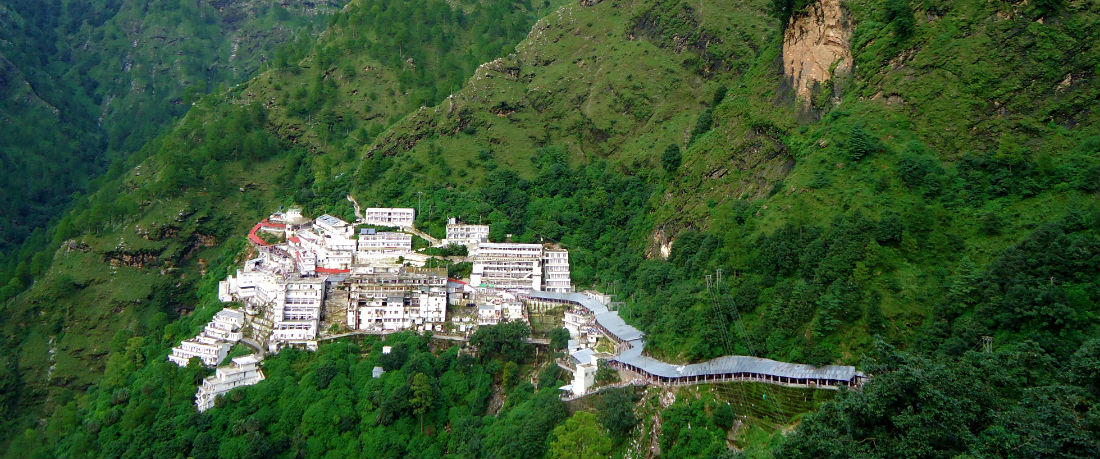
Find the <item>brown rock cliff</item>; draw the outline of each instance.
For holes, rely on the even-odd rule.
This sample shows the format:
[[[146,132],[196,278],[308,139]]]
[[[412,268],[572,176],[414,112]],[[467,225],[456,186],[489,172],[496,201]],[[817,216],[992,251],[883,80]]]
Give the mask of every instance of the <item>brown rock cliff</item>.
[[[853,60],[849,46],[852,31],[845,11],[841,4],[841,0],[818,0],[808,6],[804,14],[795,14],[790,20],[784,33],[782,56],[784,73],[790,80],[798,98],[806,105],[810,102],[815,85],[827,82],[833,77],[850,73],[853,64]]]

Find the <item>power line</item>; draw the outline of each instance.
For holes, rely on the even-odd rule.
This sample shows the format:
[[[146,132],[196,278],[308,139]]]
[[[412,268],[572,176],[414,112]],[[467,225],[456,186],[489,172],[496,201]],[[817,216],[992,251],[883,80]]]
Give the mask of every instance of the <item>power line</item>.
[[[717,295],[718,286],[715,280],[712,291],[712,276],[708,274],[706,277],[707,292],[711,297],[712,309],[724,345],[723,349],[724,353],[731,353],[731,343],[728,331],[728,326],[725,322],[723,315],[721,311]]]

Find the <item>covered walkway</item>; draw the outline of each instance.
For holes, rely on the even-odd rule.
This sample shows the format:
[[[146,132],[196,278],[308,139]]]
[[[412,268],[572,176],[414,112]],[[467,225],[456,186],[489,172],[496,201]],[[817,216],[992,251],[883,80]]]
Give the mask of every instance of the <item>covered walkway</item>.
[[[782,362],[753,356],[723,356],[701,363],[682,365],[671,364],[643,355],[645,342],[643,333],[623,321],[616,311],[609,311],[606,306],[590,296],[580,293],[563,293],[532,291],[524,296],[529,300],[583,307],[593,314],[595,324],[600,331],[619,344],[619,354],[608,361],[613,368],[634,373],[650,384],[672,386],[746,381],[798,387],[835,389],[841,387],[861,387],[866,377],[852,366],[842,366],[834,365],[819,367],[808,365]]]

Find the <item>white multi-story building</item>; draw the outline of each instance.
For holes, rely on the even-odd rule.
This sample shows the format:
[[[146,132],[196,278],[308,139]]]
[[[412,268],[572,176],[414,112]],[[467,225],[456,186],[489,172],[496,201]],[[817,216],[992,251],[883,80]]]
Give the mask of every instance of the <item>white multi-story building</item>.
[[[349,300],[347,316],[347,327],[355,329],[385,331],[417,328],[430,329],[446,320],[447,292],[446,270],[441,268],[432,269],[399,267],[393,269],[354,274],[346,281],[349,293]]]
[[[471,277],[471,284],[477,287],[486,287],[509,290],[541,290],[542,284],[542,257],[543,247],[539,244],[501,243],[484,243],[478,245],[474,253]]]
[[[557,248],[546,248],[543,252],[543,290],[552,292],[567,293],[572,292],[568,250]]]
[[[540,244],[502,243],[481,243],[474,249],[471,282],[474,286],[508,290],[542,290],[566,293],[572,291],[568,251],[557,247],[545,247]]]
[[[215,374],[204,379],[196,395],[196,404],[198,411],[202,412],[214,406],[217,397],[222,395],[235,388],[255,384],[265,379],[259,365],[260,359],[255,354],[234,358],[228,366],[217,368]]]
[[[363,223],[373,225],[399,227],[405,228],[414,226],[415,216],[415,209],[409,208],[367,208],[364,212]]]
[[[356,255],[357,263],[364,264],[382,258],[391,258],[412,253],[412,235],[398,232],[376,232],[372,229],[363,229],[359,236]]]
[[[251,314],[263,314],[271,329],[268,346],[271,350],[276,350],[285,345],[304,345],[308,348],[315,347],[324,298],[325,277],[300,276],[296,273],[277,274],[263,270],[267,265],[249,262],[236,276],[229,276],[219,287],[219,297],[223,300],[237,300],[243,302]]]
[[[318,332],[319,320],[284,320],[275,323],[272,328],[272,332],[270,338],[270,342],[268,346],[270,351],[276,352],[284,346],[291,345],[303,346],[310,350],[316,350],[317,346],[316,338]]]
[[[206,326],[203,332],[204,335],[227,342],[234,343],[240,341],[242,334],[241,330],[245,324],[243,311],[232,309],[221,309]]]
[[[272,351],[286,345],[303,345],[310,349],[315,349],[324,298],[324,279],[315,277],[292,277],[284,280],[281,285],[282,289],[275,297],[267,310],[272,326],[269,347]]]
[[[444,244],[475,245],[488,241],[490,229],[489,225],[469,224],[458,223],[455,218],[450,218],[446,227],[446,239],[443,240]]]
[[[217,313],[200,334],[193,338],[184,341],[178,346],[172,349],[172,353],[168,356],[169,360],[182,367],[186,366],[192,357],[198,357],[205,366],[214,366],[221,362],[226,356],[234,343],[240,341],[244,324],[244,316],[241,311],[233,309],[223,309]]]
[[[525,319],[523,313],[523,304],[518,301],[496,301],[479,305],[477,312],[477,322],[479,326],[494,325],[504,322],[521,321]]]
[[[172,349],[172,353],[168,356],[169,360],[182,367],[186,367],[191,358],[196,357],[206,366],[214,366],[221,362],[227,355],[232,345],[225,341],[220,340],[216,338],[201,334],[194,338],[184,341],[178,346]]]
[[[497,305],[491,304],[483,304],[478,305],[477,314],[477,324],[480,326],[495,325],[501,323],[503,316],[503,311]]]
[[[563,327],[569,331],[571,338],[578,339],[586,333],[591,324],[594,317],[592,313],[583,307],[571,307],[564,312],[563,319]]]
[[[324,280],[319,278],[293,278],[287,280],[284,285],[284,292],[282,304],[282,320],[319,320],[324,297]]]

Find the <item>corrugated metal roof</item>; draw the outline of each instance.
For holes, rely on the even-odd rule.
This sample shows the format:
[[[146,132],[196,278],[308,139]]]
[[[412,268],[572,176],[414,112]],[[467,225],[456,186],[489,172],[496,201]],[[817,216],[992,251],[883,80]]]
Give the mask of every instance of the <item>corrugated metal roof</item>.
[[[567,301],[579,304],[587,309],[594,314],[599,314],[608,311],[607,307],[595,299],[581,293],[566,293],[542,291],[530,291],[529,295],[531,298],[555,301]]]
[[[642,355],[645,343],[643,333],[623,321],[617,312],[608,310],[606,306],[597,300],[585,294],[532,291],[528,295],[534,299],[557,301],[566,301],[578,304],[592,312],[598,324],[625,343],[625,348],[613,361],[631,365],[653,375],[670,378],[725,374],[730,373],[753,373],[780,377],[813,379],[817,378],[840,381],[850,381],[855,377],[865,376],[852,366],[840,366],[834,365],[819,367],[808,365],[782,362],[769,359],[750,356],[723,356],[701,363],[681,365],[669,364],[653,358]]]
[[[348,223],[341,219],[337,217],[333,216],[329,214],[324,214],[316,219],[319,223],[323,223],[334,227],[339,226],[348,226]]]
[[[582,349],[571,354],[572,359],[573,359],[575,364],[585,364],[591,362],[591,358],[595,352],[591,349]]]
[[[641,331],[623,321],[616,311],[608,311],[595,316],[596,322],[610,333],[622,341],[628,341],[640,339],[645,335]]]
[[[813,379],[817,378],[840,381],[848,381],[863,374],[858,372],[851,366],[838,366],[834,365],[819,367],[809,365],[781,362],[769,359],[749,356],[725,356],[696,364],[674,365],[641,355],[641,346],[630,350],[636,352],[625,352],[612,360],[634,366],[656,376],[672,378],[739,373],[751,373],[781,377]]]

